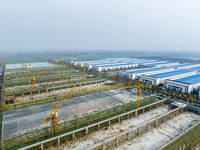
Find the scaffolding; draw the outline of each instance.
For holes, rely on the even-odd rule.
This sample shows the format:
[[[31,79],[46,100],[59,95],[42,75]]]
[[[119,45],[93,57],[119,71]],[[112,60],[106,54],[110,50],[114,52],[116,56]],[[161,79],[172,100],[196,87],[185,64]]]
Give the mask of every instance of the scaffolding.
[[[58,134],[66,133],[84,126],[89,125],[94,123],[134,109],[137,108],[137,96],[135,96],[123,88],[119,90],[112,90],[80,97],[73,98],[63,103],[63,105],[59,111],[59,120],[61,120],[58,126]],[[54,136],[52,126],[45,127],[43,123],[43,119],[47,117],[52,111],[51,109],[52,103],[51,103],[30,107],[6,112],[5,111],[3,115],[2,142],[2,148],[6,149],[10,149],[23,146],[28,144]],[[156,101],[156,95],[146,94],[148,93],[142,93],[141,102],[141,106],[143,106]]]

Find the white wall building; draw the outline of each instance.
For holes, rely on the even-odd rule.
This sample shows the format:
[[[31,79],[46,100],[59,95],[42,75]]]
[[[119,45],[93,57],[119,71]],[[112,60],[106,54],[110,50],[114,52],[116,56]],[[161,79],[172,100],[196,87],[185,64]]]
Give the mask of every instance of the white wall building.
[[[145,75],[149,75],[165,72],[171,71],[175,70],[173,68],[165,67],[159,67],[155,68],[141,69],[137,69],[131,70],[121,71],[119,72],[119,76],[123,77],[127,77],[131,79],[135,79],[139,77],[137,76]]]
[[[163,84],[165,80],[169,79],[172,80],[185,77],[196,74],[196,71],[184,70],[175,70],[173,71],[167,72],[156,74],[146,76],[148,75],[145,75],[139,76],[139,79],[143,82],[145,82],[149,84],[160,85],[158,84]]]
[[[120,64],[108,65],[95,66],[92,68],[96,71],[105,71],[109,70],[122,69],[127,69],[133,67],[138,67],[138,64],[134,64],[130,63],[131,64],[127,63],[129,64],[122,64],[124,63]]]
[[[178,62],[164,62],[160,63],[155,63],[147,65],[147,66],[152,67],[167,67],[175,65],[178,65],[180,63]]]
[[[174,66],[170,66],[176,69],[187,69],[191,68],[198,67],[200,66],[200,64],[186,63],[182,64],[179,64]]]
[[[200,74],[196,74],[194,75],[193,75],[186,77],[173,80],[167,80],[164,82],[164,86],[168,88],[183,92],[185,92],[189,93],[195,89],[195,90],[199,90],[198,89],[200,85]]]

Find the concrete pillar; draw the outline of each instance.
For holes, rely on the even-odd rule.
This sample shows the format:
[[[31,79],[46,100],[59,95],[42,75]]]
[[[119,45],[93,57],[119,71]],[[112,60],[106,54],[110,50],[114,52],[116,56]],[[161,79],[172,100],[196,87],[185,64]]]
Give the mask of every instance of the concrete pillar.
[[[109,127],[111,125],[111,121],[109,119],[108,123],[109,121]]]
[[[130,132],[128,132],[127,135],[127,140],[130,140]]]
[[[185,143],[183,146],[183,150],[185,150]]]
[[[143,109],[143,114],[144,112],[144,107]]]
[[[98,131],[100,128],[100,124],[98,122]]]
[[[175,116],[177,116],[178,110],[175,111]]]
[[[103,142],[102,146],[102,150],[105,150],[105,142]]]
[[[149,106],[150,108],[151,111],[151,105]]]
[[[85,134],[88,134],[88,128],[86,126],[85,130]]]
[[[116,147],[118,147],[118,137],[116,137]]]
[[[138,127],[138,135],[140,135],[140,127]]]
[[[127,119],[129,119],[129,112],[127,115]]]
[[[137,109],[135,112],[135,116],[137,116]]]
[[[72,139],[74,142],[75,136],[74,131],[72,134]]]
[[[60,138],[58,136],[58,147],[60,150]]]
[[[157,107],[157,102],[156,104],[156,109]]]
[[[43,143],[41,143],[41,150],[43,150]]]
[[[155,127],[157,127],[158,123],[158,119],[156,119],[155,123]]]
[[[163,117],[163,122],[165,122],[165,114]]]
[[[120,123],[120,115],[118,118],[118,123]]]
[[[171,113],[169,113],[169,119],[171,119]]]

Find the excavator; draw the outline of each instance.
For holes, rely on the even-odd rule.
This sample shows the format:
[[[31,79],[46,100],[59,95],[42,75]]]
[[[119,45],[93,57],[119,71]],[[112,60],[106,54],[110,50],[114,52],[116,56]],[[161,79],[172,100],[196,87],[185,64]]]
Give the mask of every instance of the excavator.
[[[59,121],[58,118],[58,111],[57,113],[58,110],[64,102],[69,96],[73,90],[74,90],[77,85],[75,85],[68,93],[65,97],[55,109],[55,103],[53,103],[53,111],[51,115],[44,120],[45,127],[46,126],[47,126],[49,121],[52,120],[52,123],[54,131],[54,135],[57,135],[57,126]]]
[[[43,70],[45,71],[40,72],[38,75],[35,76],[34,77],[32,73],[32,79],[29,80],[29,84],[31,81],[33,86],[33,91],[35,88],[35,78],[39,76],[41,74],[47,70]]]

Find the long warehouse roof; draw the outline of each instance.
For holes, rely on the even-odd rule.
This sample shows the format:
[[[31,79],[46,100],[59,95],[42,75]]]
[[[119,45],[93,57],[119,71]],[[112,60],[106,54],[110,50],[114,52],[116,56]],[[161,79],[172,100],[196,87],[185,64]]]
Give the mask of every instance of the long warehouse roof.
[[[161,63],[165,61],[144,61],[139,63],[150,63],[152,64],[157,63]]]
[[[191,66],[196,65],[198,64],[188,63],[184,63],[186,64],[181,64],[172,66],[170,67],[178,68],[176,67],[180,67]]]
[[[149,72],[157,71],[161,70],[172,69],[169,67],[159,67],[155,68],[150,68],[146,69],[134,70],[127,70],[128,72],[137,74]]]
[[[192,70],[200,71],[200,66],[198,67],[189,68]]]
[[[159,65],[166,64],[179,63],[177,62],[164,62],[160,63],[154,63],[149,65]]]
[[[181,78],[174,80],[174,81],[186,83],[191,84],[195,84],[200,83],[200,74],[195,74],[197,75],[192,75],[187,77]]]
[[[115,63],[117,64],[109,65],[103,65],[98,67],[106,67],[119,66],[128,65],[132,65],[136,63],[129,63],[119,64]]]
[[[186,70],[175,70],[177,71],[173,71],[162,73],[151,75],[149,76],[160,78],[165,78],[174,76],[183,74],[191,72],[192,72],[194,71]]]

